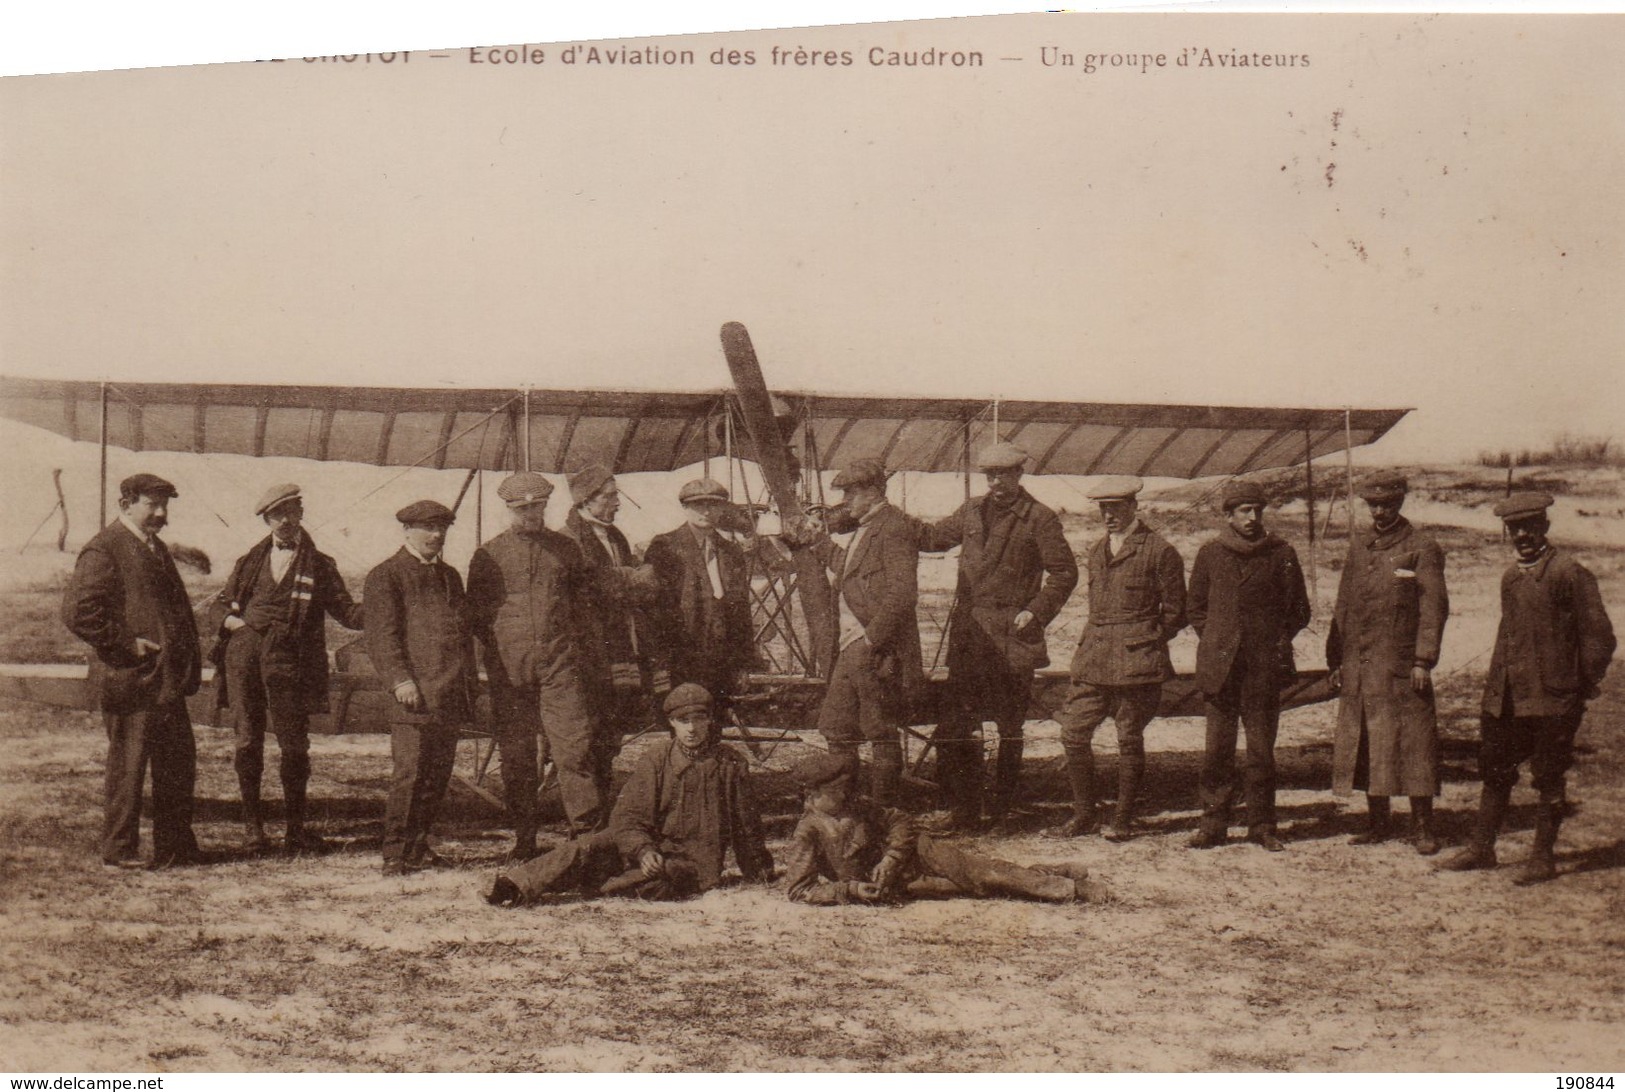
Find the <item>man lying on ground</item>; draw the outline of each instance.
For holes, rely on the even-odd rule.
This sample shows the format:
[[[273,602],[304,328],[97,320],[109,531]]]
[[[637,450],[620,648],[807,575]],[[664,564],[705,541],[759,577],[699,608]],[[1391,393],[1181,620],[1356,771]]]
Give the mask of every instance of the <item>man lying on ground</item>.
[[[788,872],[790,900],[819,905],[896,902],[904,898],[979,897],[1016,897],[1056,903],[1111,901],[1113,892],[1104,884],[1089,880],[1087,869],[1074,863],[1035,869],[961,850],[946,842],[918,832],[911,816],[892,808],[879,808],[855,793],[856,764],[854,756],[831,753],[813,756],[797,767],[794,776],[807,795],[804,812],[790,841]]]
[[[771,881],[774,866],[764,840],[760,812],[747,778],[747,760],[736,749],[721,745],[710,692],[698,684],[686,683],[669,692],[663,707],[674,736],[650,745],[616,801],[607,830],[579,837],[496,877],[486,901],[501,906],[522,905],[552,894],[615,895],[648,899],[682,899],[719,885],[728,848],[747,881]]]

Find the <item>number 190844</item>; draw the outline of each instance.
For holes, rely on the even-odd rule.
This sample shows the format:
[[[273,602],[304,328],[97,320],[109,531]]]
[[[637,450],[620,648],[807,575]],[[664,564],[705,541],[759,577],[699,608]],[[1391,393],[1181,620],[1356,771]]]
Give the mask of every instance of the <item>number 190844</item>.
[[[1611,1090],[1615,1089],[1615,1079],[1611,1076],[1558,1076],[1556,1079],[1558,1092],[1583,1092],[1583,1090]]]

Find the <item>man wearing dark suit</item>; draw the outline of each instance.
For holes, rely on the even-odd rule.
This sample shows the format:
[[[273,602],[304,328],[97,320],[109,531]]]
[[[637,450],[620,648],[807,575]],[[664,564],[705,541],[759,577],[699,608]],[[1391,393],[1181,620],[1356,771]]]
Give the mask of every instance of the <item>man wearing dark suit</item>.
[[[589,575],[575,540],[544,525],[552,484],[540,473],[525,471],[508,476],[497,489],[508,506],[513,526],[476,549],[469,567],[468,592],[475,632],[484,648],[485,667],[498,719],[504,795],[517,838],[512,856],[521,861],[535,855],[541,737],[558,773],[560,790],[572,836],[598,829],[607,814],[607,767],[596,754],[599,735],[589,700],[583,645],[588,630],[585,596]]]
[[[940,790],[957,829],[971,829],[980,825],[983,781],[982,723],[990,717],[998,727],[999,743],[991,816],[995,831],[1006,823],[1018,786],[1034,670],[1049,664],[1044,628],[1055,618],[1077,584],[1079,569],[1054,511],[1036,501],[1020,484],[1027,455],[1010,443],[998,443],[982,451],[977,462],[989,482],[986,495],[967,500],[952,516],[932,524],[919,523],[921,551],[938,552],[960,546],[957,587],[950,620],[947,656],[948,678],[942,718],[935,731]]]
[[[645,679],[648,622],[643,611],[654,590],[652,568],[639,564],[624,534],[614,523],[620,504],[619,487],[607,468],[595,464],[568,476],[572,505],[563,532],[577,542],[589,576],[583,588],[586,629],[581,638],[586,683],[598,718],[599,744],[594,751],[600,763],[600,782],[608,800],[610,767],[626,735],[639,732],[658,722]]]
[[[1158,710],[1162,684],[1173,675],[1167,644],[1186,624],[1183,562],[1177,550],[1138,517],[1137,496],[1144,484],[1134,476],[1111,476],[1100,479],[1087,495],[1098,504],[1106,533],[1087,553],[1089,613],[1073,657],[1068,695],[1054,717],[1060,725],[1073,801],[1074,816],[1049,834],[1054,837],[1074,837],[1100,831],[1092,736],[1109,715],[1114,721],[1118,745],[1118,787],[1115,814],[1103,837],[1116,843],[1132,838],[1136,799],[1145,768],[1144,730]]]
[[[167,523],[167,503],[178,495],[173,484],[144,472],[123,480],[120,487],[120,516],[89,541],[79,555],[63,600],[62,617],[66,627],[91,647],[90,682],[109,738],[101,853],[104,864],[124,868],[139,864],[139,826],[145,770],[151,766],[153,814],[153,868],[197,862],[199,853],[192,827],[196,765],[195,739],[184,699],[198,690],[201,677],[200,643],[187,592],[168,550],[158,534]]]
[[[886,501],[887,472],[878,460],[861,458],[839,472],[832,485],[844,493],[831,525],[855,524],[851,539],[843,550],[825,540],[818,546],[833,577],[837,645],[828,686],[819,712],[818,727],[833,752],[855,755],[861,743],[868,741],[873,755],[869,798],[879,806],[894,806],[902,771],[900,728],[924,681],[921,645],[917,622],[918,552],[915,524]]]
[[[730,503],[727,488],[711,479],[700,479],[685,484],[678,493],[687,520],[684,526],[654,537],[644,555],[653,570],[656,587],[652,616],[655,641],[651,653],[654,690],[658,698],[684,682],[696,682],[713,695],[719,716],[725,720],[740,678],[754,660],[749,594],[749,563],[742,549],[719,533],[718,521],[725,518]]]
[[[328,615],[347,629],[360,629],[363,611],[352,599],[332,558],[318,550],[301,523],[304,512],[299,486],[288,483],[270,488],[254,509],[271,532],[240,559],[210,609],[210,628],[219,635],[211,658],[216,666],[216,706],[230,708],[235,737],[234,764],[243,801],[246,847],[257,854],[271,848],[263,827],[261,788],[267,727],[278,741],[286,820],[284,845],[288,854],[323,851],[326,842],[305,828],[307,786],[310,773],[308,716],[327,711],[329,683],[325,625]]]
[[[1278,729],[1281,687],[1295,676],[1292,639],[1311,619],[1304,577],[1294,549],[1262,525],[1267,496],[1257,483],[1233,481],[1224,486],[1222,505],[1227,524],[1217,537],[1201,546],[1193,565],[1188,599],[1190,622],[1199,635],[1196,681],[1206,700],[1205,758],[1201,775],[1202,821],[1189,846],[1206,849],[1225,843],[1235,792],[1238,719],[1246,728],[1245,792],[1249,840],[1272,852],[1284,849],[1276,828],[1274,747]]]
[[[437,502],[424,499],[396,512],[405,540],[403,548],[370,571],[364,586],[364,629],[372,667],[395,700],[390,714],[393,775],[384,815],[383,870],[386,875],[401,875],[427,868],[439,861],[428,846],[428,836],[450,781],[460,730],[472,720],[476,680],[470,614],[461,577],[441,556],[448,527],[454,522],[453,512]]]
[[[1565,776],[1573,762],[1574,744],[1588,701],[1596,698],[1617,644],[1595,576],[1568,551],[1553,547],[1548,540],[1550,495],[1538,491],[1510,495],[1493,507],[1510,536],[1515,556],[1500,582],[1501,616],[1481,703],[1480,771],[1482,779],[1480,807],[1470,844],[1440,863],[1449,872],[1493,868],[1497,863],[1495,844],[1523,763],[1529,762],[1533,788],[1539,793],[1531,854],[1513,882],[1523,887],[1556,878],[1555,845],[1567,806]]]

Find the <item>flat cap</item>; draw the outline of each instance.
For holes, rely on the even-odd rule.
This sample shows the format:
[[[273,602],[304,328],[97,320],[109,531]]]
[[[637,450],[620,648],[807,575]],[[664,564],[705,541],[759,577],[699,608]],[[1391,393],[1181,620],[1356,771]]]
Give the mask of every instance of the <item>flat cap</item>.
[[[1362,499],[1369,501],[1389,501],[1402,499],[1408,494],[1408,482],[1405,476],[1393,471],[1379,471],[1367,477],[1361,482],[1358,492]]]
[[[301,491],[298,485],[289,483],[272,486],[262,495],[256,505],[254,512],[256,516],[263,516],[275,508],[290,501],[301,499]]]
[[[811,791],[845,778],[850,778],[856,774],[858,769],[856,755],[821,752],[809,757],[796,765],[792,772],[792,779],[805,791]]]
[[[729,492],[725,486],[709,477],[691,481],[682,486],[679,492],[679,501],[683,504],[710,500],[726,502],[729,500]]]
[[[179,495],[174,486],[168,481],[156,475],[148,473],[138,473],[123,480],[120,484],[120,497],[132,498],[139,496],[147,496],[175,498]]]
[[[594,464],[579,470],[568,476],[568,484],[573,504],[579,505],[589,500],[601,490],[613,477],[611,471],[600,464]]]
[[[1268,496],[1262,485],[1252,481],[1233,480],[1225,482],[1221,495],[1221,507],[1226,514],[1241,505],[1247,504],[1268,505]]]
[[[1493,508],[1494,514],[1507,523],[1543,515],[1554,502],[1554,498],[1547,493],[1535,491],[1515,493],[1496,503]]]
[[[1120,475],[1113,475],[1100,478],[1087,492],[1088,499],[1096,501],[1127,500],[1134,499],[1143,488],[1143,482],[1139,477]]]
[[[888,473],[880,460],[872,458],[862,458],[853,461],[838,472],[832,483],[833,488],[841,490],[868,485],[873,486],[884,487],[888,478]]]
[[[706,688],[696,683],[688,682],[675,687],[666,697],[663,704],[663,711],[669,717],[675,717],[702,710],[710,710],[713,706],[713,697]]]
[[[986,471],[1023,468],[1028,459],[1027,453],[1010,442],[999,442],[983,449],[979,454],[977,461],[978,470]]]
[[[431,500],[421,500],[408,505],[397,511],[396,518],[402,525],[421,524],[440,524],[449,526],[455,522],[454,513],[441,503]]]
[[[529,471],[523,471],[508,476],[498,485],[497,494],[511,508],[523,507],[539,503],[546,503],[554,489],[553,484],[542,474]]]

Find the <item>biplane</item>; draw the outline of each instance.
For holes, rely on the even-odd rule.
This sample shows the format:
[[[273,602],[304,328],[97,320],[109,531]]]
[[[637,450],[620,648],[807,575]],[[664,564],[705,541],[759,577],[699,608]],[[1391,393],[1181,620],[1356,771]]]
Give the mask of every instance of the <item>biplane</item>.
[[[0,377],[0,416],[100,447],[102,523],[108,518],[107,449],[268,456],[446,471],[444,501],[457,511],[480,476],[524,469],[562,475],[599,463],[619,474],[692,470],[748,483],[744,470],[753,466],[761,493],[743,498],[754,509],[774,508],[787,521],[822,503],[827,473],[856,458],[875,457],[893,471],[959,475],[970,495],[973,451],[996,438],[1017,443],[1032,456],[1028,474],[1086,476],[1114,474],[1187,479],[1230,476],[1302,464],[1311,475],[1313,459],[1374,442],[1388,432],[1409,410],[1244,407],[944,398],[901,398],[768,390],[743,326],[729,322],[721,334],[735,386],[702,391],[393,388],[101,382]],[[817,650],[822,609],[806,573],[758,571],[753,580],[754,616],[763,670],[746,680],[738,729],[747,743],[807,728],[822,689]],[[339,649],[331,713],[316,731],[382,730],[381,688],[351,649]],[[0,694],[81,709],[90,707],[84,668],[0,664]],[[1045,717],[1061,697],[1065,671],[1046,668],[1034,684],[1034,716]],[[1330,697],[1321,672],[1304,672],[1282,697],[1287,707]],[[1165,687],[1164,715],[1197,714],[1201,704],[1186,676]],[[207,724],[213,703],[206,686],[193,711]],[[916,722],[934,722],[929,691]],[[485,537],[483,514],[475,511],[476,539]]]

